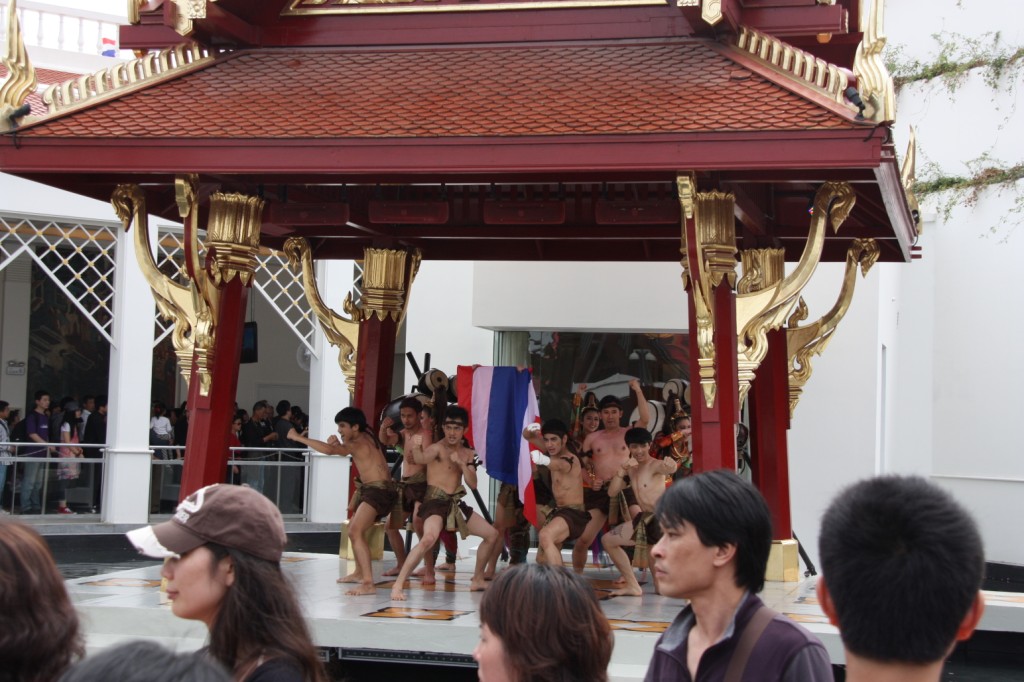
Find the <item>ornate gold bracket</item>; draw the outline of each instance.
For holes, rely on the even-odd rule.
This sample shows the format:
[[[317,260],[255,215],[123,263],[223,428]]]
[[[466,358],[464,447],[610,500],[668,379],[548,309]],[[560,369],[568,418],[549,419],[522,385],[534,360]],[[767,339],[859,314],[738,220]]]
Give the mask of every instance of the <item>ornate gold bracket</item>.
[[[411,252],[402,250],[367,248],[364,250],[363,273],[362,315],[366,319],[375,315],[381,320],[389,315],[400,326],[408,309],[409,295],[421,261],[421,253],[418,249]]]
[[[237,276],[245,287],[250,284],[257,261],[260,221],[264,203],[261,199],[238,194],[215,193],[211,197],[206,246],[210,264],[208,268],[199,261],[197,176],[189,175],[176,178],[176,198],[180,214],[185,221],[185,252],[187,285],[180,284],[163,275],[154,261],[149,236],[145,197],[139,185],[120,184],[113,194],[112,203],[126,230],[134,222],[136,229],[134,241],[137,258],[143,273],[152,290],[161,316],[175,324],[172,339],[183,378],[189,382],[194,358],[200,383],[200,395],[208,396],[212,385],[213,353],[222,287]]]
[[[849,184],[828,182],[821,186],[815,196],[809,236],[798,264],[789,276],[781,279],[782,255],[768,253],[747,255],[752,267],[744,275],[746,292],[738,293],[736,306],[739,395],[741,404],[745,399],[756,371],[768,351],[767,335],[770,330],[779,329],[784,323],[787,315],[819,263],[825,239],[826,223],[830,215],[832,228],[835,232],[849,215],[855,203],[856,196]],[[751,288],[754,284],[764,281],[764,288],[757,290]],[[774,283],[769,280],[769,276],[779,278]]]
[[[22,35],[17,13],[16,0],[10,0],[7,9],[7,17],[6,52],[0,60],[7,70],[7,74],[0,86],[0,133],[14,127],[9,118],[12,112],[23,105],[31,93],[35,91],[37,84],[37,78],[35,70],[29,59],[26,47]]]
[[[866,18],[861,22],[864,29],[863,38],[856,51],[853,67],[853,71],[858,77],[858,87],[863,100],[869,106],[864,116],[875,122],[895,121],[895,93],[894,84],[882,57],[882,52],[888,39],[884,34],[884,0],[869,0],[870,4]]]
[[[844,278],[838,298],[832,308],[815,323],[800,327],[797,323],[807,318],[807,307],[801,297],[796,310],[788,320],[786,333],[789,364],[789,401],[791,418],[804,387],[813,372],[811,357],[823,353],[836,329],[848,310],[853,296],[856,284],[856,272],[859,266],[862,276],[866,275],[879,257],[879,247],[874,239],[855,239],[848,250]]]
[[[175,26],[174,27],[175,31],[184,37],[191,34],[194,28],[193,24],[193,20],[198,19],[203,19],[207,17],[206,8],[207,0],[172,0]],[[216,0],[209,0],[212,2]]]
[[[338,362],[345,376],[350,392],[354,392],[359,333],[359,324],[362,318],[362,312],[354,306],[351,291],[345,297],[343,308],[348,317],[340,316],[324,303],[317,285],[311,251],[307,239],[299,237],[291,237],[286,240],[283,249],[292,267],[301,266],[305,295],[329,342],[339,349]]]
[[[714,341],[714,289],[725,284],[731,288],[736,285],[736,256],[734,210],[734,195],[715,191],[704,193],[697,192],[694,174],[677,176],[677,187],[683,218],[681,246],[684,288],[691,288],[697,328],[697,345],[699,378],[706,406],[710,408],[714,406],[717,388]],[[687,232],[687,223],[691,218],[694,224],[695,243],[690,244]]]
[[[914,189],[916,182],[916,129],[911,125],[910,134],[906,155],[901,170],[901,182],[906,194],[908,206],[916,223],[916,231],[919,236],[922,232],[922,224],[919,205]]]

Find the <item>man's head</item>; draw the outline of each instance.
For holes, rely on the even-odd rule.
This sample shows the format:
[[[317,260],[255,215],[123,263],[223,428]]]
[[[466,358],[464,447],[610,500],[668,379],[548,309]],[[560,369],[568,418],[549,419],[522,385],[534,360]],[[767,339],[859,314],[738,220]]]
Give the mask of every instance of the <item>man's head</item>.
[[[624,440],[629,450],[631,456],[639,462],[645,461],[649,454],[651,444],[653,439],[650,433],[647,429],[639,427],[635,427],[627,430],[624,436]]]
[[[352,407],[345,407],[336,414],[334,421],[339,428],[339,433],[341,433],[343,428],[350,429],[354,432],[364,433],[367,429],[367,423],[365,415],[362,410]]]
[[[616,429],[621,425],[622,409],[621,402],[617,396],[609,395],[601,399],[598,406],[600,411],[601,419],[605,429]]]
[[[556,419],[549,419],[542,424],[541,431],[545,446],[549,456],[556,456],[564,449],[568,439],[568,428],[563,421]]]
[[[657,503],[656,514],[665,534],[650,552],[655,559],[662,595],[689,598],[711,587],[717,582],[728,580],[737,587],[757,593],[762,589],[772,539],[770,513],[764,498],[754,487],[730,471],[716,470],[680,480],[667,490]]]
[[[83,409],[91,412],[95,410],[95,405],[96,401],[95,396],[91,395],[87,395],[83,397],[81,405]]]
[[[276,413],[278,417],[284,418],[288,418],[291,410],[291,406],[290,401],[282,399],[277,403],[276,408]]]
[[[457,405],[448,407],[445,412],[443,425],[444,436],[447,443],[451,445],[456,445],[461,444],[466,429],[469,423],[469,416],[467,411],[463,408]]]
[[[955,642],[969,638],[983,611],[980,589],[984,567],[983,543],[970,515],[945,491],[919,477],[888,476],[861,481],[841,492],[826,511],[819,536],[820,556],[824,577],[817,583],[822,606],[832,622],[839,628],[846,650],[855,656],[885,663],[926,664],[944,660]]]
[[[0,419],[8,419],[10,412],[10,407],[8,402],[0,400]]]
[[[50,394],[44,390],[38,390],[34,395],[35,409],[40,412],[44,411],[49,407],[50,401]]]
[[[96,409],[100,414],[104,415],[107,413],[108,405],[108,399],[106,395],[99,395],[96,399]]]
[[[399,409],[399,417],[404,429],[413,431],[419,428],[420,424],[420,414],[423,408],[422,404],[416,397],[408,397],[401,401]]]
[[[267,416],[266,411],[270,404],[263,400],[259,400],[254,403],[251,415],[253,419],[259,421],[263,419]]]

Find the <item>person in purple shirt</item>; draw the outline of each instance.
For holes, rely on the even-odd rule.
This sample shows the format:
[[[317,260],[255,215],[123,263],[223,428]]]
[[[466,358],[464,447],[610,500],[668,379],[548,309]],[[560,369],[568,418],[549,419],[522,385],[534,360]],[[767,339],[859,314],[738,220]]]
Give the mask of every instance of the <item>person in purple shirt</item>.
[[[28,462],[23,464],[23,472],[21,482],[21,514],[39,514],[43,512],[43,503],[41,493],[46,464],[42,462]],[[35,409],[26,416],[26,431],[29,441],[39,443],[50,443],[49,417],[46,412],[50,404],[50,394],[44,390],[39,390],[34,395]],[[34,447],[32,448],[23,448],[19,455],[27,457],[46,457],[51,448],[45,447]]]
[[[768,609],[756,595],[762,588],[772,540],[770,514],[765,500],[755,488],[730,471],[718,470],[682,479],[669,488],[657,503],[656,513],[664,534],[650,551],[661,595],[690,600],[657,642],[645,681],[716,682],[731,680],[742,682],[833,682],[831,663],[824,646],[817,638],[788,618]]]

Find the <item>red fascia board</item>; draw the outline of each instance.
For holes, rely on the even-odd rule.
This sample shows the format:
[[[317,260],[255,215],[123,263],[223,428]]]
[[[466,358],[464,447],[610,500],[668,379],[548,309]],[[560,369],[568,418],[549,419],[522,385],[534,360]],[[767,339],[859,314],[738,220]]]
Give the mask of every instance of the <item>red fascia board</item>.
[[[889,144],[883,147],[883,157],[875,172],[881,196],[904,260],[909,262],[911,258],[911,248],[917,241],[917,226],[911,213],[897,162],[893,145]]]
[[[742,23],[770,35],[780,37],[792,35],[803,35],[825,33],[846,33],[848,24],[846,9],[840,5],[815,5],[808,7],[745,8],[742,13]]]
[[[884,129],[752,133],[709,133],[681,135],[568,136],[497,138],[427,138],[220,140],[185,139],[19,138],[19,149],[10,142],[0,143],[0,171],[15,173],[85,173],[108,172],[149,173],[262,173],[346,175],[417,174],[436,176],[440,174],[557,174],[567,181],[574,172],[592,177],[595,172],[613,173],[780,169],[875,168],[880,164]]]

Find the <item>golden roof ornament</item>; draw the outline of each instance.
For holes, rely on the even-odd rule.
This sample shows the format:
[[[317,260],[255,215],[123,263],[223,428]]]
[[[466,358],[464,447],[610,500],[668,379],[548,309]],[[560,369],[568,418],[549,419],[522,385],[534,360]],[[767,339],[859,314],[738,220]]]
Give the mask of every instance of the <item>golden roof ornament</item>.
[[[20,120],[28,115],[30,110],[26,103],[27,97],[36,90],[37,78],[34,68],[30,62],[22,34],[17,14],[16,0],[10,0],[7,9],[6,51],[0,60],[9,72],[0,86],[0,132],[16,128]]]
[[[882,52],[887,40],[884,34],[883,0],[871,0],[866,18],[862,21],[864,37],[857,49],[853,66],[854,73],[858,78],[858,87],[861,97],[870,106],[866,116],[869,120],[879,123],[895,120],[895,91],[893,81],[882,58]]]

